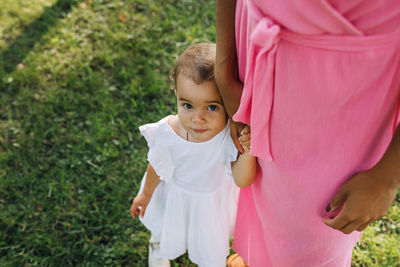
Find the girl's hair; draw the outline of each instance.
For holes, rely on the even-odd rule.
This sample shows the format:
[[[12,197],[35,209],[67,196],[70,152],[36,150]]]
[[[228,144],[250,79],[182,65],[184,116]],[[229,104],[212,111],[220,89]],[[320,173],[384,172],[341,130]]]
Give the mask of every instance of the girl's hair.
[[[198,43],[190,46],[180,55],[173,68],[170,72],[169,77],[171,81],[171,89],[176,90],[176,87],[178,75],[183,74],[187,77],[192,79],[197,85],[205,81],[214,81],[214,70],[216,51],[216,45],[212,43]]]

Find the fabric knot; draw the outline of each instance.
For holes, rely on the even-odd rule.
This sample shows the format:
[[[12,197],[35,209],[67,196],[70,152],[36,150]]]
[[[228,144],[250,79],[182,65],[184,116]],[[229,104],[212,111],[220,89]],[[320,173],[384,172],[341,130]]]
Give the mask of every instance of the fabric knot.
[[[263,17],[257,24],[253,30],[250,37],[251,42],[252,42],[256,45],[268,50],[272,47],[272,45],[278,42],[279,40],[278,36],[280,32],[280,27],[272,22],[270,19]]]

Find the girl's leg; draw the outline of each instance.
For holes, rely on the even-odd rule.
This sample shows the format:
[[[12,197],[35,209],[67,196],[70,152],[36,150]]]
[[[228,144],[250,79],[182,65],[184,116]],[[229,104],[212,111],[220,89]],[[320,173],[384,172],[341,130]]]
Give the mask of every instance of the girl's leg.
[[[159,255],[160,245],[160,241],[152,232],[149,242],[149,250],[148,263],[149,267],[170,267],[170,263],[168,259],[159,258],[158,255]]]

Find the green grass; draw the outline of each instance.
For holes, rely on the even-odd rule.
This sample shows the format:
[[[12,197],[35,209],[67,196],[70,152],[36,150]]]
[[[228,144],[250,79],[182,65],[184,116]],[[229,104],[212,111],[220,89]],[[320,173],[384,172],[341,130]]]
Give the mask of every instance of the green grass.
[[[148,233],[140,223],[131,219],[129,210],[133,195],[137,190],[146,165],[146,146],[137,129],[138,125],[160,119],[175,110],[173,93],[169,89],[168,72],[179,52],[192,43],[209,40],[215,42],[214,3],[209,1],[166,0],[1,0],[0,5],[0,254],[0,266],[146,266]],[[398,241],[400,236],[398,200],[387,217],[368,229],[354,253],[354,266],[393,266],[400,261]],[[191,266],[185,255],[174,261],[174,266]]]

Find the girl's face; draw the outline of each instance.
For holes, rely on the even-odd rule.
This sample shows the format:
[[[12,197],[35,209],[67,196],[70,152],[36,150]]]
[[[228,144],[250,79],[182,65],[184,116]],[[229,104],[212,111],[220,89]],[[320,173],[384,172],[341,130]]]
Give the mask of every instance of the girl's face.
[[[195,142],[203,142],[211,139],[212,138],[225,128],[227,121],[227,116],[220,96],[216,87],[215,82],[211,81],[205,81],[200,84],[196,84],[192,79],[187,77],[183,74],[177,76],[177,88],[176,92],[178,108],[178,117],[181,124],[188,134],[188,140]]]

